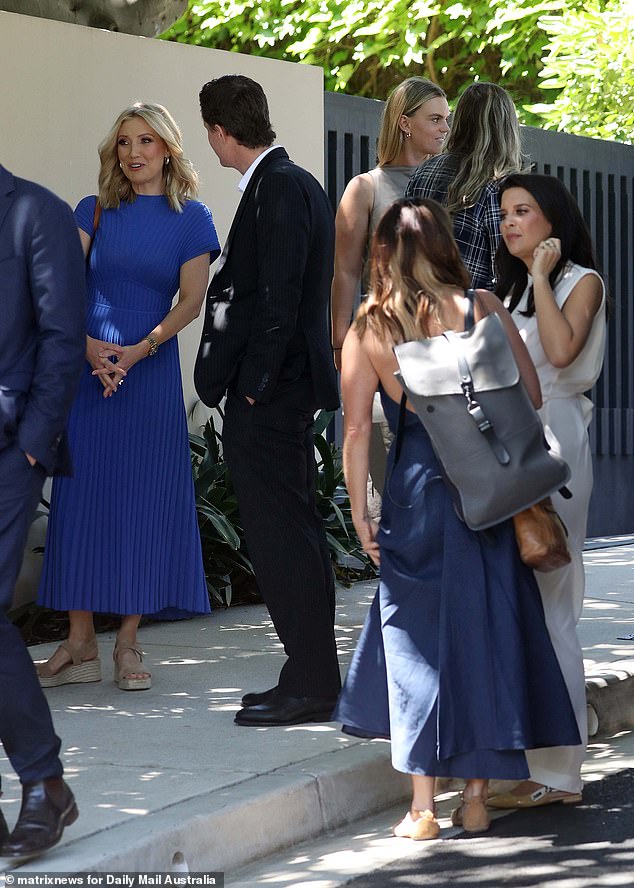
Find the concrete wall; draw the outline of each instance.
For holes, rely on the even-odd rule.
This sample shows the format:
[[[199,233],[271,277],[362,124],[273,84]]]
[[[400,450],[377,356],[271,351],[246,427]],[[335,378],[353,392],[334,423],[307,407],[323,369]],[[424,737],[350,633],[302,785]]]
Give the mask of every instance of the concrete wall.
[[[74,206],[83,195],[96,193],[98,166],[97,147],[122,109],[137,100],[160,102],[168,108],[182,128],[185,152],[200,173],[200,197],[212,210],[222,244],[225,239],[239,199],[237,171],[221,169],[209,146],[199,113],[198,92],[206,81],[224,74],[241,73],[260,81],[266,93],[278,143],[284,145],[292,158],[323,181],[323,78],[321,69],[132,36],[0,11],[0,162],[16,174],[47,186]],[[188,411],[197,399],[191,379],[203,315],[179,335],[185,400]],[[32,599],[38,582],[41,559],[30,554],[26,559],[16,592],[16,603]],[[34,522],[27,550],[44,542],[45,519]],[[198,422],[205,422],[205,411],[198,412]]]
[[[322,69],[121,34],[0,11],[0,162],[14,173],[47,186],[74,206],[82,196],[95,193],[98,170],[97,147],[122,109],[136,100],[159,102],[167,107],[182,128],[185,152],[200,173],[200,197],[212,210],[222,245],[239,199],[237,172],[221,168],[209,147],[199,113],[198,92],[206,81],[224,74],[241,73],[258,80],[266,91],[277,142],[284,145],[293,159],[323,181],[323,80]],[[180,335],[185,401],[188,410],[196,398],[192,382],[192,372],[203,316]]]

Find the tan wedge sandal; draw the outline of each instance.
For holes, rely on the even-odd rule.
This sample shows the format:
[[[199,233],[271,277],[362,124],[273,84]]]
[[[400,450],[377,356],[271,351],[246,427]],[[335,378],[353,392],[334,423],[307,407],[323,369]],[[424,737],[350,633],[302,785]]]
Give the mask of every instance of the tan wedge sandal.
[[[145,669],[139,669],[129,668],[125,670],[120,667],[119,660],[124,653],[130,651],[138,660],[140,666],[143,662],[143,651],[139,648],[127,645],[116,645],[113,651],[114,669],[114,680],[119,689],[129,691],[150,689],[152,685],[152,678],[150,673]],[[132,678],[131,676],[138,673],[146,673],[146,676],[142,678]]]
[[[79,645],[75,645],[67,639],[61,643],[53,656],[47,661],[36,666],[37,675],[41,686],[45,688],[54,687],[74,683],[95,682],[101,680],[101,666],[96,639]],[[51,661],[60,649],[67,652],[71,658],[71,663],[54,672],[50,665]]]

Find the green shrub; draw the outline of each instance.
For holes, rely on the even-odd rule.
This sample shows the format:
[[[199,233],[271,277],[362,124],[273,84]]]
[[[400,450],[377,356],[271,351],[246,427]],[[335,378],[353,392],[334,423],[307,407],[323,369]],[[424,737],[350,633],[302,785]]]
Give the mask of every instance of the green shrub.
[[[260,600],[240,521],[237,502],[232,486],[228,467],[222,456],[221,437],[210,417],[202,431],[202,435],[189,434],[196,503],[206,579],[211,601],[214,606],[226,606]],[[315,445],[317,452],[316,504],[323,519],[332,561],[339,581],[348,584],[352,581],[374,575],[374,569],[359,545],[352,523],[348,496],[344,486],[341,450],[326,440],[324,432],[334,416],[332,412],[322,411],[315,421]],[[216,407],[217,414],[224,420],[222,411]]]

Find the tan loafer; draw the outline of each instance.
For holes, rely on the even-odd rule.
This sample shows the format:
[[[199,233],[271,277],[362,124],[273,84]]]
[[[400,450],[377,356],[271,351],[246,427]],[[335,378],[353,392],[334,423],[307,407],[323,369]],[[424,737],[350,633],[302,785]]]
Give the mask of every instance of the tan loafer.
[[[480,795],[467,798],[463,794],[460,806],[453,811],[451,815],[451,820],[453,825],[461,828],[470,833],[477,833],[486,832],[490,827],[490,818],[486,808],[486,795]]]
[[[393,827],[393,834],[398,837],[410,838],[415,841],[428,840],[432,840],[438,838],[440,831],[440,827],[432,811],[427,810],[419,812],[419,817],[414,820],[409,810],[402,821]]]

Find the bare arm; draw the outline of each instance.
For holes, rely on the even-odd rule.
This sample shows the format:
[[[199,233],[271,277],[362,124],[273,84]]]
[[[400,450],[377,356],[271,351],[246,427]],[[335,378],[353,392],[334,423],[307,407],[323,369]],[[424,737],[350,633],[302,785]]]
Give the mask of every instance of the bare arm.
[[[350,329],[346,337],[343,348],[343,365],[341,382],[344,411],[344,433],[343,456],[344,473],[351,504],[352,520],[363,549],[372,559],[375,564],[379,564],[379,548],[375,539],[378,525],[369,518],[367,507],[367,484],[369,469],[369,449],[372,420],[372,403],[378,384],[378,376],[356,332]]]
[[[548,360],[557,368],[565,368],[573,362],[586,344],[594,318],[601,304],[603,296],[603,287],[600,278],[594,274],[585,275],[575,286],[561,309],[557,305],[548,277],[560,257],[560,240],[551,236],[535,248],[532,268],[533,288],[535,303],[535,311],[540,339]]]
[[[514,355],[524,385],[535,408],[539,408],[542,403],[541,389],[538,376],[535,367],[528,351],[510,314],[494,294],[485,290],[478,290],[475,313],[477,319],[493,312],[499,315],[502,322]]]
[[[334,275],[331,292],[332,316],[332,341],[337,369],[341,369],[341,348],[350,324],[355,298],[357,294],[362,271],[364,255],[368,239],[369,219],[374,197],[374,187],[370,177],[364,174],[351,179],[341,199],[336,216]]]

